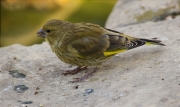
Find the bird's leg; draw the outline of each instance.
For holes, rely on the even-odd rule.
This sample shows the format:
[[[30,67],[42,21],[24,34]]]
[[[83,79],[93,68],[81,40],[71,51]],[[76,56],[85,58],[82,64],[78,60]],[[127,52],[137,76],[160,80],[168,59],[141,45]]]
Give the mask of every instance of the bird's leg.
[[[72,70],[68,70],[64,73],[61,75],[69,75],[69,74],[73,75],[83,70],[86,70],[87,68],[87,66],[83,67],[80,66],[76,67],[76,68]]]
[[[76,82],[81,82],[86,79],[90,76],[92,76],[94,72],[95,73],[99,68],[95,67],[97,68],[95,68],[90,72],[79,78],[73,78],[76,80],[72,81],[69,81],[73,83]]]

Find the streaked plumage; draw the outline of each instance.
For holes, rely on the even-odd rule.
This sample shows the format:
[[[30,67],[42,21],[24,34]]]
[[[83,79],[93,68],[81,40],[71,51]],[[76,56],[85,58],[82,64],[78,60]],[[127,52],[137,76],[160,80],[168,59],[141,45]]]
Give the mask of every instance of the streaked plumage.
[[[165,45],[159,42],[162,42],[158,40],[139,39],[141,38],[139,38],[131,37],[122,33],[113,30],[107,29],[95,24],[87,23],[75,23],[75,24],[68,22],[54,19],[47,22],[40,31],[37,32],[38,36],[44,37],[51,47],[52,51],[57,55],[59,59],[66,63],[79,66],[97,66],[102,64],[102,62],[103,62],[116,54],[147,44],[161,45]]]

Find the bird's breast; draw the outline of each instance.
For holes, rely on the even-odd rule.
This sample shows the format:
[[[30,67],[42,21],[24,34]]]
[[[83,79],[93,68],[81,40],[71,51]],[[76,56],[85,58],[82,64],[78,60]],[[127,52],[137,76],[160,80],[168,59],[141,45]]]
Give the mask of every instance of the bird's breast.
[[[95,58],[83,57],[78,57],[71,53],[65,52],[63,52],[59,50],[55,50],[55,53],[60,60],[64,62],[72,65],[81,66],[95,66],[100,65],[107,59],[104,57]]]

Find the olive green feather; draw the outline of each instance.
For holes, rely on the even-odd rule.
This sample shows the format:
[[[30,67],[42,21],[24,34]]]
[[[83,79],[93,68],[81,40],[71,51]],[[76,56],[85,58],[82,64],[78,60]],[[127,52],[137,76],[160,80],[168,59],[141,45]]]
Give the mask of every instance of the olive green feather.
[[[126,35],[117,31],[112,30],[110,29],[104,28],[98,25],[89,23],[72,23],[60,20],[53,19],[53,20],[48,21],[39,32],[37,32],[38,36],[44,37],[51,47],[53,52],[63,61],[70,64],[74,65],[83,66],[91,66],[91,65],[95,66],[99,65],[103,62],[108,59],[112,56],[121,52],[123,52],[140,46],[149,44],[156,45],[165,45],[158,40],[153,40],[137,38]]]

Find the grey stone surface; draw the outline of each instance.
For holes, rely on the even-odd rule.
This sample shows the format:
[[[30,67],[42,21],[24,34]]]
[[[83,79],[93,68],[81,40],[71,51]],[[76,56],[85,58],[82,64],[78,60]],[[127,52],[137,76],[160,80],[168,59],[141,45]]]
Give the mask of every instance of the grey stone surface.
[[[131,25],[148,21],[156,21],[164,19],[167,16],[173,13],[180,13],[180,0],[118,0],[115,6],[106,23],[106,27],[109,28],[114,28],[121,27],[129,25]]]
[[[42,44],[25,47],[17,44],[11,46],[0,48],[0,103],[1,107],[77,107],[180,107],[180,17],[176,17],[175,19],[156,22],[148,22],[141,24],[129,26],[121,28],[116,28],[116,30],[135,37],[148,38],[158,38],[167,46],[144,46],[116,55],[104,63],[101,69],[91,77],[84,82],[76,83],[67,83],[74,78],[79,77],[85,74],[84,71],[72,76],[63,76],[61,75],[65,70],[72,69],[69,65],[62,62],[51,52],[50,48],[46,42]],[[19,85],[25,85],[29,89],[21,93],[14,92],[14,87]],[[8,72],[14,70],[25,75],[25,78],[15,78]],[[87,89],[93,89],[92,93],[86,93]],[[91,70],[93,66],[88,69]]]

